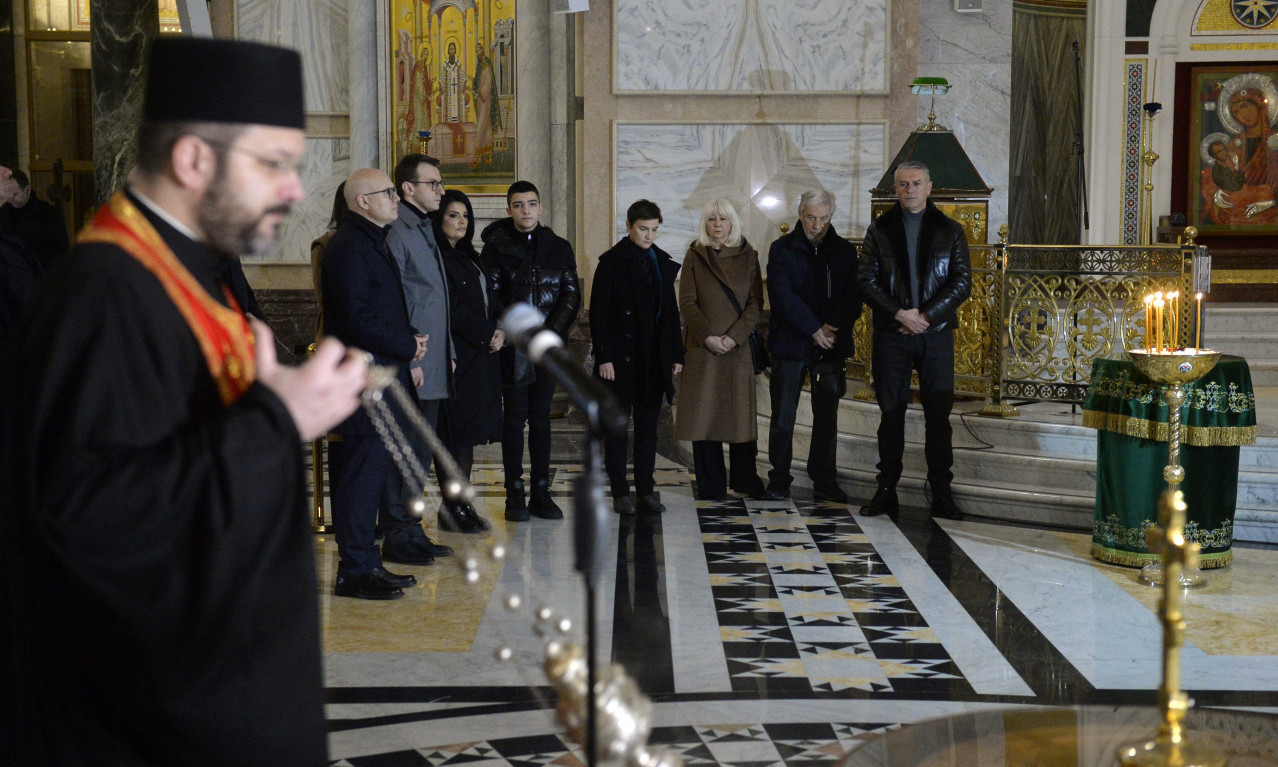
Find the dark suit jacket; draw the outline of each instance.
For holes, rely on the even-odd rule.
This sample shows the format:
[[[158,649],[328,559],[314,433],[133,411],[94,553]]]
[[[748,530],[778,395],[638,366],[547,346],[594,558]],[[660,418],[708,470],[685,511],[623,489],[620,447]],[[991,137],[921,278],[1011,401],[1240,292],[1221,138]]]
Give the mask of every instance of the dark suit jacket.
[[[409,391],[413,391],[408,366],[416,351],[415,331],[410,325],[399,273],[386,246],[384,229],[355,213],[348,213],[328,245],[322,264],[322,297],[326,331],[344,343],[372,354],[376,365],[395,366],[401,384]],[[339,433],[368,435],[374,433],[372,426],[361,409],[335,430]]]

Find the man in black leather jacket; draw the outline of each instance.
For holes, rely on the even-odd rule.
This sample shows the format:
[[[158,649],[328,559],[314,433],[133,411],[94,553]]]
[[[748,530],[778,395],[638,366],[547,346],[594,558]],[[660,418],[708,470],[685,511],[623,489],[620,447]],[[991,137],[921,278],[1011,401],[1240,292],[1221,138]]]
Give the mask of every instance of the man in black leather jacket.
[[[496,297],[498,314],[514,303],[531,303],[546,316],[546,326],[566,338],[576,318],[581,302],[575,258],[571,245],[538,221],[542,210],[537,189],[531,182],[520,180],[511,185],[507,193],[507,218],[493,222],[482,231],[482,262]],[[556,383],[548,376],[536,374],[528,358],[509,345],[501,351],[503,394],[503,461],[507,496],[505,518],[511,521],[529,520],[530,514],[547,519],[560,519],[564,514],[549,494],[550,432],[550,406]],[[525,422],[527,426],[532,486],[531,496],[526,504],[522,471]]]
[[[860,292],[872,311],[874,325],[872,367],[874,390],[882,414],[878,434],[879,459],[876,496],[860,511],[865,517],[886,513],[895,518],[899,506],[895,488],[902,471],[905,414],[910,398],[911,370],[918,370],[925,423],[925,449],[933,517],[961,520],[962,514],[951,495],[952,431],[949,422],[953,401],[954,365],[953,331],[959,306],[970,296],[971,274],[968,246],[963,226],[943,214],[928,198],[933,186],[925,164],[909,160],[896,167],[894,188],[899,203],[869,226],[862,246],[858,274]]]

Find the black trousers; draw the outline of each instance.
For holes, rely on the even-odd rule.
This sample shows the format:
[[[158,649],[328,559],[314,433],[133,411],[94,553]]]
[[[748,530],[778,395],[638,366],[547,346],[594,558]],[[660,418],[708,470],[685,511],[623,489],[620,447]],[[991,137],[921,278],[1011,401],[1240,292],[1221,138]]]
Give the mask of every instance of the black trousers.
[[[725,471],[723,456],[723,443],[716,441],[693,441],[694,472],[697,480],[699,498],[711,498],[725,495],[729,487],[738,492],[750,493],[762,488],[762,482],[758,475],[756,465],[757,441],[728,443],[730,473]]]
[[[808,458],[808,474],[817,488],[837,485],[836,451],[838,402],[846,392],[846,379],[843,361],[820,362],[809,365],[802,360],[774,360],[770,379],[771,423],[769,434],[769,486],[773,489],[788,489],[793,478],[790,472],[793,449],[793,434],[804,377],[811,376],[811,403],[813,418]]]
[[[533,482],[549,479],[551,442],[550,412],[555,386],[554,379],[540,371],[533,383],[524,387],[503,387],[503,429],[502,452],[506,486],[523,479],[524,428],[526,423],[528,432],[528,448],[531,465],[531,478]]]
[[[392,461],[386,477],[387,488],[378,521],[386,543],[395,546],[424,541],[426,537],[420,518],[409,511],[409,506],[418,495],[404,478],[397,465]],[[419,437],[414,429],[405,432],[413,435],[409,446],[415,453],[426,473],[430,472],[434,456],[425,440]],[[433,429],[438,429],[442,399],[418,400],[422,414]],[[436,480],[440,479],[436,470]]]
[[[655,487],[654,480],[658,423],[663,395],[659,389],[655,394],[646,393],[638,394],[628,408],[632,413],[634,443],[633,466],[635,492],[639,496],[653,494]],[[627,478],[627,437],[623,434],[605,438],[604,443],[605,468],[609,478],[613,498],[627,496],[630,488]]]
[[[362,575],[381,566],[381,555],[375,543],[379,504],[384,505],[388,500],[388,475],[396,472],[391,457],[377,435],[343,435],[343,439],[329,441],[329,470],[330,496],[335,537],[339,552],[338,579],[344,580]]]
[[[954,372],[954,344],[952,330],[912,335],[876,332],[873,337],[872,369],[874,390],[881,412],[881,419],[877,434],[879,454],[877,482],[882,487],[895,487],[901,475],[904,446],[904,424],[911,393],[911,372],[917,369],[920,381],[920,394],[925,420],[925,454],[932,497],[948,494],[953,475],[952,431],[949,420],[953,404]]]

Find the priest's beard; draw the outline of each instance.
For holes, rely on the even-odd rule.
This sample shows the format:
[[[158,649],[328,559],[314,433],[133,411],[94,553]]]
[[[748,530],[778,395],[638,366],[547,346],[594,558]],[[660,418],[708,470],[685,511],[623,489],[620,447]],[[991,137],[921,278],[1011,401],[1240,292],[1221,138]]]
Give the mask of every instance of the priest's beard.
[[[244,257],[259,257],[268,254],[277,242],[277,230],[264,229],[265,217],[271,214],[289,215],[292,205],[283,204],[274,206],[261,211],[253,211],[246,208],[228,182],[224,171],[225,163],[220,163],[218,173],[209,188],[198,213],[199,226],[206,238],[206,245],[228,259],[237,260]]]

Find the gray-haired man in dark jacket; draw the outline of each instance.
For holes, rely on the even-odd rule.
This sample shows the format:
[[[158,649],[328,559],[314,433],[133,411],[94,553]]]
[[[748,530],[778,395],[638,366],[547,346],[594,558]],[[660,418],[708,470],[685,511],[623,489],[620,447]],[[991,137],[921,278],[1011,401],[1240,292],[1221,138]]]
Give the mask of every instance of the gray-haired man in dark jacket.
[[[836,200],[827,190],[804,192],[799,203],[799,221],[793,231],[771,243],[767,272],[771,309],[768,346],[774,361],[770,379],[771,421],[769,432],[769,458],[771,465],[766,497],[774,500],[790,496],[793,432],[803,380],[810,376],[813,420],[807,467],[817,500],[847,503],[847,494],[837,485],[836,464],[837,417],[838,402],[846,391],[844,360],[853,353],[852,327],[859,316],[862,303],[856,287],[856,248],[835,232],[831,222]]]

